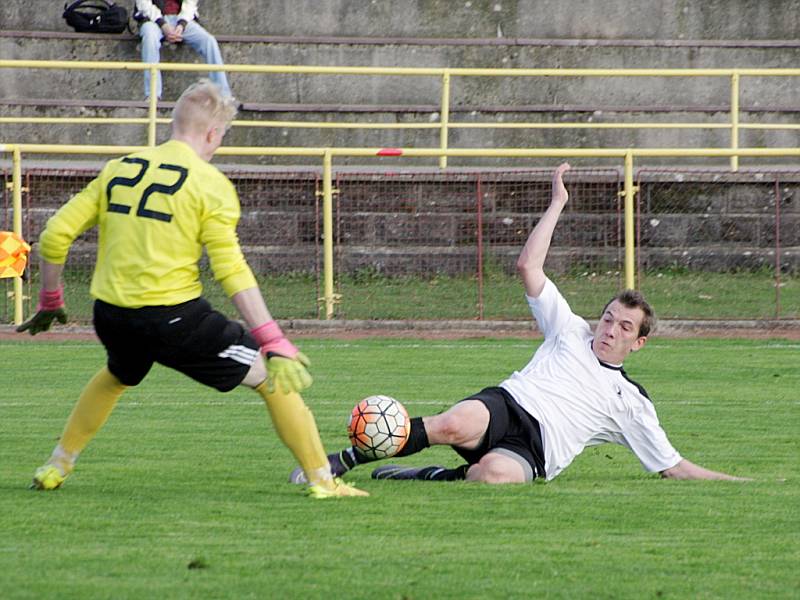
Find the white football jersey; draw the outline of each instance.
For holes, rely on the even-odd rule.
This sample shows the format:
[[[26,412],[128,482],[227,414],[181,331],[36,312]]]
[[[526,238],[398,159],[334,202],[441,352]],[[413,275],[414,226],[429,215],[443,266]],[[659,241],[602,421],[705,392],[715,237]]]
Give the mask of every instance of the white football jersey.
[[[680,454],[674,449],[660,425],[654,407],[642,387],[628,379],[623,368],[602,364],[591,349],[593,334],[588,323],[573,312],[554,284],[548,279],[539,298],[526,297],[545,340],[525,368],[515,372],[501,384],[525,410],[540,422],[547,480],[553,479],[587,447],[607,442],[621,444],[634,452],[647,471],[659,472],[674,466],[681,460]]]

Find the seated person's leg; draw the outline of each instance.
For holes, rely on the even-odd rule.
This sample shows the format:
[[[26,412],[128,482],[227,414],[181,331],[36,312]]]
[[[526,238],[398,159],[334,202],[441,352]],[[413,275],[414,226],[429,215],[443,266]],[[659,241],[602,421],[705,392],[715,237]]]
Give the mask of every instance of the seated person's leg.
[[[207,64],[220,65],[224,63],[217,39],[195,21],[187,23],[183,34],[183,38],[186,43],[202,57]],[[225,73],[222,71],[209,72],[209,78],[220,87],[224,95],[229,96],[231,92]]]
[[[141,40],[141,50],[142,62],[147,63],[156,63],[160,62],[160,51],[163,34],[157,24],[151,21],[148,21],[141,24],[139,28],[139,33]],[[149,99],[150,93],[150,72],[145,70],[144,75],[145,97]],[[156,96],[160,99],[162,91],[160,73],[156,72]]]

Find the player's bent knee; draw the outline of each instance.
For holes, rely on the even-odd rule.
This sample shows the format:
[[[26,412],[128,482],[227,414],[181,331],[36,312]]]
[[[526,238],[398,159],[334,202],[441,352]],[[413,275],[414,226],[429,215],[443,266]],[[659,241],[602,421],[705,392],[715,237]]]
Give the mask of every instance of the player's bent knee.
[[[426,428],[428,432],[428,436],[436,443],[450,445],[460,445],[468,441],[468,434],[466,430],[466,422],[458,415],[447,412],[432,418],[426,424]]]
[[[476,400],[460,402],[444,413],[431,417],[425,417],[425,423],[431,443],[444,444],[469,448],[473,448],[481,441],[489,422],[489,414],[484,404]]]
[[[472,466],[468,472],[467,479],[492,484],[523,483],[527,482],[524,470],[519,463],[505,456],[491,453],[484,456],[477,464]]]

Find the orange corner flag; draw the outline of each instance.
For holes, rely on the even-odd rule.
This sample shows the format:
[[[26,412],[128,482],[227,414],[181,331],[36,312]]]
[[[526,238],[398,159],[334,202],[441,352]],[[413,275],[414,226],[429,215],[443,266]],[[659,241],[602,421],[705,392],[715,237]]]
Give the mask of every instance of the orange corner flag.
[[[27,263],[28,254],[31,249],[30,245],[14,232],[0,231],[0,278],[21,277]]]

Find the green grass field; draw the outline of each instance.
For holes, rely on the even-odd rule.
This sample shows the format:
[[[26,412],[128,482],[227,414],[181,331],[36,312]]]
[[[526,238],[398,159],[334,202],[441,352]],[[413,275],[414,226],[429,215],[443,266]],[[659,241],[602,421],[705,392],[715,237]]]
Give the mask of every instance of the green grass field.
[[[800,276],[784,274],[780,284],[780,298],[776,297],[775,276],[768,270],[734,273],[709,273],[665,270],[642,274],[640,286],[661,319],[770,319],[775,318],[800,319]],[[349,319],[476,319],[479,315],[478,283],[475,277],[387,277],[370,273],[337,278],[336,292],[341,294],[340,303],[336,305],[335,317]],[[258,276],[272,312],[282,319],[306,319],[323,317],[317,298],[323,294],[314,275],[294,275]],[[622,284],[619,274],[580,271],[554,279],[575,311],[587,318],[595,318],[600,307],[599,302],[614,295]],[[490,320],[530,320],[530,314],[523,298],[522,286],[518,277],[490,270],[484,280],[483,317]],[[90,271],[70,270],[65,273],[65,292],[69,316],[73,321],[86,324],[91,321],[92,298],[88,294]],[[204,294],[214,306],[233,315],[233,308],[216,282],[206,273]],[[7,297],[4,306],[0,297],[0,314],[9,323],[13,317],[13,303]],[[38,277],[34,277],[33,299],[38,292]],[[36,301],[31,301],[25,311],[34,310]],[[8,282],[6,293],[12,292]]]
[[[76,473],[61,490],[47,494],[26,489],[32,472],[48,455],[83,384],[103,362],[103,350],[94,343],[2,342],[5,360],[0,419],[0,598],[349,598],[417,599],[440,598],[793,598],[800,596],[800,442],[800,347],[795,341],[655,340],[631,358],[626,370],[649,390],[672,442],[688,458],[707,467],[756,478],[753,482],[672,482],[644,472],[633,455],[620,447],[604,446],[584,452],[564,474],[548,484],[489,486],[481,484],[371,481],[367,467],[354,471],[349,479],[370,492],[371,498],[316,502],[285,480],[294,463],[270,427],[261,400],[247,389],[221,395],[158,366],[141,386],[128,392],[80,461]],[[299,342],[314,363],[315,384],[306,395],[330,451],[346,443],[345,421],[355,400],[377,392],[397,396],[413,414],[433,413],[524,365],[538,341],[520,339],[440,341],[385,339],[346,341],[305,339]],[[458,464],[458,457],[445,447],[404,459],[405,464]]]

